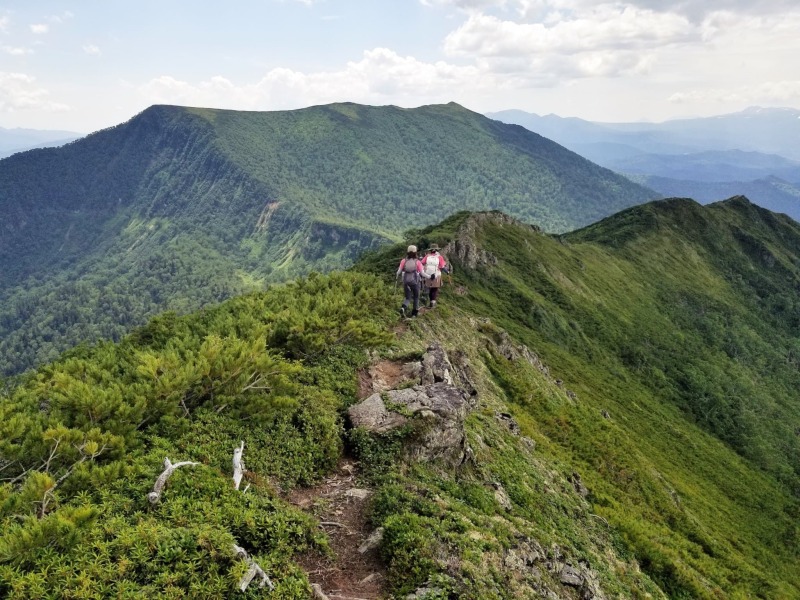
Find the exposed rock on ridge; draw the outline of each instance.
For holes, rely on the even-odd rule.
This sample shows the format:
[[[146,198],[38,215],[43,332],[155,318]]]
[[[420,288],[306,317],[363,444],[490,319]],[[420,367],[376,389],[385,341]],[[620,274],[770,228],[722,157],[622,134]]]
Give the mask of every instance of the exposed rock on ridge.
[[[405,454],[410,460],[423,461],[440,459],[451,465],[460,465],[468,455],[464,425],[464,421],[472,407],[471,399],[476,393],[468,378],[466,364],[462,364],[461,375],[453,366],[446,353],[438,343],[433,343],[422,358],[420,367],[401,367],[401,371],[419,374],[418,384],[401,389],[393,389],[374,393],[360,403],[351,407],[348,412],[352,425],[376,434],[383,434],[407,426],[413,427],[415,433],[406,441]],[[462,381],[466,384],[467,392],[455,384]]]
[[[530,227],[536,231],[541,231],[537,226],[527,225],[501,212],[480,212],[469,216],[459,228],[453,240],[446,245],[442,251],[444,255],[461,266],[474,270],[480,266],[495,266],[498,261],[495,256],[480,247],[476,239],[476,233],[488,222],[493,222],[502,225],[513,225],[519,227]]]

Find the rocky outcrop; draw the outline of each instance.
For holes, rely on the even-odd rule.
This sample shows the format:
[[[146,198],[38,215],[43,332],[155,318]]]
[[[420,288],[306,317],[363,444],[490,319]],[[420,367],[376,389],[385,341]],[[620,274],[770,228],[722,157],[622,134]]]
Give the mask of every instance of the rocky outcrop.
[[[473,270],[479,267],[490,267],[495,265],[499,262],[494,255],[481,248],[476,238],[476,232],[482,228],[486,223],[490,222],[502,225],[514,225],[520,227],[526,227],[526,225],[509,216],[499,212],[483,212],[473,214],[464,221],[451,242],[446,245],[442,253],[458,265]],[[540,231],[536,226],[527,225],[535,230]]]
[[[521,359],[525,360],[543,374],[548,377],[550,376],[549,368],[544,363],[538,355],[529,349],[526,345],[515,343],[506,331],[499,331],[495,336],[495,342],[497,347],[497,351],[508,360],[515,361]]]
[[[468,394],[454,386],[441,381],[432,384],[374,394],[362,402],[351,407],[348,412],[352,425],[377,434],[385,433],[407,425],[413,425],[415,435],[411,436],[406,445],[406,455],[413,460],[424,461],[438,459],[457,465],[462,463],[466,456],[464,422],[469,410]]]
[[[440,382],[450,385],[454,385],[453,373],[454,369],[447,355],[438,343],[434,342],[428,348],[421,362],[422,367],[420,381],[421,385],[427,385]]]
[[[524,537],[517,540],[517,544],[506,551],[503,564],[507,572],[525,580],[544,597],[556,599],[563,598],[575,598],[575,592],[580,600],[605,600],[605,596],[600,587],[598,574],[584,561],[570,561],[565,558],[560,547],[555,544],[546,551],[539,542],[531,538]]]
[[[447,354],[438,343],[432,343],[419,362],[408,364],[397,368],[406,373],[418,373],[418,384],[400,389],[393,389],[372,393],[365,400],[349,408],[348,413],[352,426],[377,434],[384,434],[410,425],[410,434],[405,445],[405,454],[410,460],[425,461],[438,459],[453,465],[461,465],[469,455],[464,429],[464,421],[471,408],[476,392],[469,377],[470,373],[465,356],[459,359],[460,368],[454,367]],[[459,386],[462,381],[466,390]]]

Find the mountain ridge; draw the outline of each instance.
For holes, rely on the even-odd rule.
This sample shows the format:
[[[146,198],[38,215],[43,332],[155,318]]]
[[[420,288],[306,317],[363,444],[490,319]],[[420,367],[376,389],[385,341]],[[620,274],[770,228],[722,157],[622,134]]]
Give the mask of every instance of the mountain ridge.
[[[63,148],[29,151],[0,161],[0,297],[5,308],[0,312],[0,354],[7,356],[0,372],[8,373],[57,356],[58,351],[85,338],[118,338],[128,328],[167,308],[182,312],[274,282],[347,265],[362,251],[397,239],[406,228],[429,224],[460,208],[499,208],[560,231],[658,195],[523,129],[498,123],[454,104],[411,109],[335,104],[292,111],[247,112],[155,105],[125,123],[93,134]],[[104,289],[104,299],[91,289]]]
[[[353,555],[370,534],[381,567],[373,571],[384,596],[507,600],[545,595],[551,598],[790,598],[797,597],[800,500],[800,406],[795,395],[800,378],[800,306],[795,299],[800,275],[800,225],[738,197],[707,207],[685,198],[632,207],[579,231],[554,236],[499,212],[458,213],[363,257],[350,271],[317,275],[235,298],[184,317],[164,313],[117,343],[77,348],[0,390],[0,465],[15,482],[0,486],[0,592],[15,598],[72,594],[86,584],[109,595],[182,594],[199,597],[235,597],[247,565],[231,554],[234,543],[267,571],[281,599],[308,599],[312,582],[321,593],[353,595],[354,590],[327,578],[326,540],[342,530],[332,510],[364,511],[366,530],[349,533]],[[399,292],[391,286],[397,262],[408,244],[439,244],[454,268],[435,309],[397,323]],[[363,399],[398,428],[376,432],[344,422],[342,412]],[[175,471],[152,505],[147,498],[166,458],[198,463]],[[230,475],[232,450],[245,451],[247,491],[235,490]],[[305,486],[352,483],[359,483],[310,504],[289,502],[313,493]],[[444,424],[445,406],[406,404],[401,398],[435,400],[442,391],[460,417]],[[436,433],[448,440],[446,456],[421,454]],[[347,452],[359,462],[336,465]]]

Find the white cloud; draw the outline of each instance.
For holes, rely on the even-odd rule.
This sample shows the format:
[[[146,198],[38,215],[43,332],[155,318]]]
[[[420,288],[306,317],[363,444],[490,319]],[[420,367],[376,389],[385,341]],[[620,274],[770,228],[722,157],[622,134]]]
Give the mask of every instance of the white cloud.
[[[584,12],[564,14],[539,13],[540,22],[524,22],[522,15],[516,20],[480,13],[473,13],[444,39],[444,51],[451,56],[476,60],[484,72],[502,76],[513,74],[513,82],[505,85],[513,87],[550,86],[582,78],[638,76],[648,73],[657,63],[657,56],[667,48],[701,39],[701,30],[688,22],[684,17],[619,5],[596,5]],[[523,8],[529,9],[552,8],[556,2],[528,0]],[[559,3],[566,6],[571,0],[564,0]]]
[[[797,103],[800,99],[800,80],[792,81],[770,81],[751,86],[742,86],[735,88],[724,89],[720,88],[698,89],[675,93],[668,98],[669,102],[677,104],[692,103],[716,103],[749,104],[778,104]]]
[[[19,110],[41,110],[51,112],[70,110],[66,105],[48,100],[48,91],[38,86],[34,77],[20,73],[0,72],[0,112],[13,112]]]
[[[507,0],[420,0],[421,4],[428,6],[454,6],[460,9],[470,11],[494,7],[502,7],[507,4]]]
[[[0,16],[0,32],[6,32],[10,21],[8,17],[6,16]]]
[[[71,19],[75,16],[71,11],[66,11],[60,15],[52,15],[48,17],[48,20],[53,23],[61,23]]]
[[[139,92],[150,102],[213,106],[243,109],[284,109],[340,101],[350,101],[379,104],[390,102],[410,102],[415,104],[450,101],[462,90],[469,88],[482,88],[488,92],[495,89],[495,84],[475,66],[456,66],[444,62],[426,63],[409,56],[403,57],[388,49],[378,48],[365,52],[361,60],[347,63],[342,70],[306,73],[286,68],[277,68],[270,71],[259,81],[251,84],[237,85],[225,78],[219,76],[194,84],[168,76],[153,79],[139,88]]]
[[[698,33],[685,19],[680,16],[641,10],[631,7],[620,9],[604,5],[579,18],[567,19],[548,25],[544,23],[521,23],[483,14],[470,16],[462,26],[447,36],[444,45],[445,51],[452,55],[474,55],[487,57],[528,55],[542,53],[574,53],[613,49],[638,49],[660,47],[666,44],[681,42],[697,37]]]
[[[40,23],[41,24],[34,24],[30,25],[30,29],[32,33],[39,35],[40,34],[44,34],[48,33],[49,29],[49,25]]]
[[[3,52],[13,56],[21,56],[33,53],[32,49],[21,47],[3,46],[2,48]]]
[[[98,56],[102,54],[101,49],[97,46],[93,44],[85,44],[82,48],[86,54]]]

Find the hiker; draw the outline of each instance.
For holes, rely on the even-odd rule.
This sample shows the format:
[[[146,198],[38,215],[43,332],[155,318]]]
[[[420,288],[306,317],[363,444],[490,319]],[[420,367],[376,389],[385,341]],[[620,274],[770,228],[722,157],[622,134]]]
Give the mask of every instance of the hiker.
[[[448,273],[447,263],[443,256],[439,255],[439,246],[435,243],[430,245],[425,256],[421,261],[423,269],[423,280],[429,296],[429,304],[430,308],[435,308],[439,291],[442,285],[442,272]]]
[[[401,316],[405,317],[409,303],[413,302],[411,316],[415,318],[418,314],[419,304],[420,286],[422,275],[422,265],[417,256],[417,248],[414,244],[407,247],[407,254],[406,258],[402,259],[397,271],[396,278],[402,278],[404,293],[404,299],[400,309]]]

